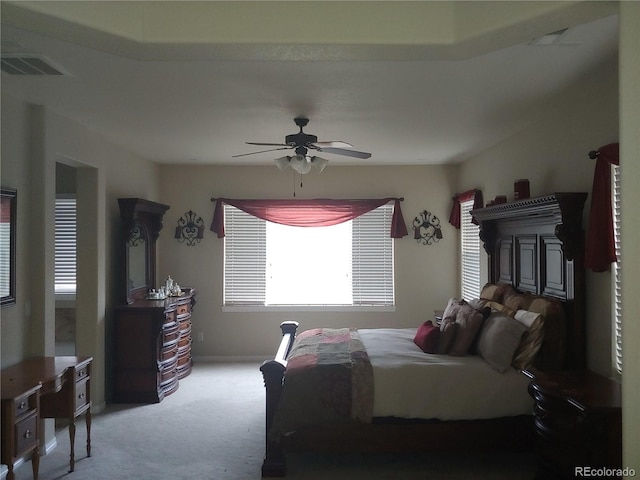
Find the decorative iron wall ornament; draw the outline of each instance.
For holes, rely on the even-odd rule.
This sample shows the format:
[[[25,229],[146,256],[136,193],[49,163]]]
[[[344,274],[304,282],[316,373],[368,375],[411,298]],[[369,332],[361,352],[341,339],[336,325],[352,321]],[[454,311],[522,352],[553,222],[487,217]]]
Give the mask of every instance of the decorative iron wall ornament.
[[[414,237],[418,243],[422,243],[424,245],[430,245],[434,242],[438,242],[443,236],[440,225],[440,219],[427,210],[423,210],[419,215],[415,217],[413,221]]]
[[[187,246],[193,246],[203,238],[204,227],[204,223],[201,217],[197,216],[198,215],[189,209],[178,221],[178,225],[175,230],[175,238],[181,243],[186,242]]]

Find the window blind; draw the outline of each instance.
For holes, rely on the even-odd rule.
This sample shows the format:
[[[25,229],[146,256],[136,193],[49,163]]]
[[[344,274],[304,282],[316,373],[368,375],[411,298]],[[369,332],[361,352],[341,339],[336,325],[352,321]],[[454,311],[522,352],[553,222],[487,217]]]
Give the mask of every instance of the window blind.
[[[620,373],[622,372],[622,283],[621,260],[621,198],[620,167],[616,165],[612,165],[612,190],[612,198],[613,220],[615,249],[617,261],[612,264],[613,290],[613,298],[614,342],[614,361],[616,370]]]
[[[76,231],[77,227],[76,210],[76,198],[56,198],[55,205],[55,293],[76,293]]]
[[[473,210],[474,200],[465,201],[460,203],[461,215],[461,289],[462,297],[467,300],[478,298],[480,293],[480,250],[479,227],[471,221],[470,211]]]
[[[393,241],[388,232],[393,212],[393,205],[387,204],[352,220],[352,269],[353,301],[354,305],[379,305],[390,306],[394,304],[393,251]]]
[[[226,234],[224,242],[224,304],[229,306],[236,305],[264,305],[265,301],[266,261],[266,221],[250,215],[232,206],[225,205],[225,226]]]

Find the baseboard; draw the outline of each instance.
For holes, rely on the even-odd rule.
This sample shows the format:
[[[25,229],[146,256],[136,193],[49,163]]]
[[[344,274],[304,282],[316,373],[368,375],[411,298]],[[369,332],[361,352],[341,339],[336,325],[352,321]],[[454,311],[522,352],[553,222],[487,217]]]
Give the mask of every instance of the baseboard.
[[[194,363],[255,363],[260,364],[266,360],[268,360],[268,356],[196,356],[192,358]]]

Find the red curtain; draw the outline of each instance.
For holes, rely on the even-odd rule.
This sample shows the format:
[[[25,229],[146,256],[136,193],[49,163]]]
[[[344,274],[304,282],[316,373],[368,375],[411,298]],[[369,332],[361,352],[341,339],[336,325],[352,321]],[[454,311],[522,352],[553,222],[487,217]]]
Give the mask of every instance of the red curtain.
[[[453,202],[452,209],[450,213],[449,223],[459,230],[461,226],[460,209],[460,203],[474,199],[473,209],[483,208],[483,199],[482,192],[477,189],[473,189],[460,194],[456,194],[453,198]],[[477,223],[476,219],[471,218],[472,223]]]
[[[616,261],[615,246],[613,226],[613,217],[611,199],[611,164],[619,165],[619,143],[612,143],[599,148],[596,153],[597,157],[594,175],[590,212],[586,237],[585,254],[585,267],[595,272],[607,271],[611,263]]]
[[[400,206],[400,199],[394,198],[351,200],[318,199],[302,200],[243,200],[220,198],[216,200],[213,220],[210,228],[220,238],[225,236],[224,227],[224,214],[223,203],[228,204],[259,218],[276,223],[292,226],[312,227],[331,226],[350,220],[390,202],[394,200],[394,209],[391,227],[391,238],[401,238],[408,234]]]

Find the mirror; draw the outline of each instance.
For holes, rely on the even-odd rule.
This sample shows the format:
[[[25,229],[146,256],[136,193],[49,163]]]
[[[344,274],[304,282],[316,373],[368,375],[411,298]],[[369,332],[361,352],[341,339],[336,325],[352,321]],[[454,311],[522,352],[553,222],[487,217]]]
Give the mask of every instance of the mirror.
[[[17,191],[13,189],[1,187],[0,221],[0,305],[5,306],[16,304],[15,284],[16,270],[16,239]]]
[[[138,223],[132,228],[128,243],[128,279],[129,289],[132,290],[149,285],[151,285],[147,276],[147,236],[145,226]]]
[[[118,198],[122,225],[123,265],[122,285],[118,287],[122,292],[123,301],[129,304],[145,298],[151,288],[155,288],[156,278],[156,241],[162,228],[162,219],[165,212],[169,207],[159,203],[137,198]]]

